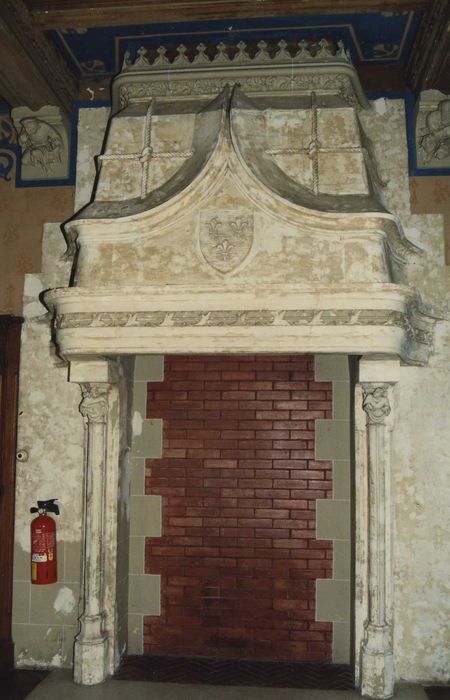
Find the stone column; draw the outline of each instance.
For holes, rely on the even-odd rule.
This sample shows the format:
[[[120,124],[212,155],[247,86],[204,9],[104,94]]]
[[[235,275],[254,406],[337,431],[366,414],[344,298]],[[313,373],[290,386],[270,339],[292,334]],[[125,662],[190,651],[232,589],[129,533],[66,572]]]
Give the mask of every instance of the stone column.
[[[111,393],[115,379],[114,368],[105,360],[87,360],[81,361],[72,361],[70,367],[70,381],[80,384],[82,398],[79,409],[84,421],[84,478],[82,534],[82,560],[80,606],[80,630],[75,639],[74,658],[74,681],[81,684],[90,685],[102,682],[111,671],[110,652],[110,635],[107,630],[106,591],[109,580],[115,572],[109,572],[111,562],[107,562],[108,533],[107,512],[108,463],[111,459],[108,442],[109,438]]]
[[[370,379],[374,381],[361,381],[359,394],[362,398],[362,408],[366,415],[366,458],[367,528],[365,580],[362,585],[366,588],[365,600],[367,605],[360,659],[361,691],[364,696],[376,699],[391,698],[394,692],[394,668],[392,622],[392,556],[390,453],[390,435],[393,423],[393,386],[397,380],[398,361],[394,359],[375,358],[362,358],[360,365],[360,379]]]
[[[83,596],[83,609],[80,619],[80,631],[75,640],[74,679],[78,683],[90,685],[103,681],[107,674],[107,648],[108,640],[104,628],[105,613],[103,596],[104,558],[105,476],[109,384],[95,383],[81,384],[82,398],[80,410],[85,422],[85,476],[83,537],[83,578],[82,582]]]

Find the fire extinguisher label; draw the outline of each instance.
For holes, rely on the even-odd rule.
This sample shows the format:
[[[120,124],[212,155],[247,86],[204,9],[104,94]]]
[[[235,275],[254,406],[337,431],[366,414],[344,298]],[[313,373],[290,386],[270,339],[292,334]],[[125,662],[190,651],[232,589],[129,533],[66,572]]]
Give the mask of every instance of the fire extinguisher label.
[[[39,563],[44,563],[54,558],[54,551],[56,543],[55,532],[44,532],[36,530],[33,537],[32,546],[32,562]]]
[[[32,562],[39,563],[47,562],[47,555],[46,553],[42,554],[33,553],[32,556]]]

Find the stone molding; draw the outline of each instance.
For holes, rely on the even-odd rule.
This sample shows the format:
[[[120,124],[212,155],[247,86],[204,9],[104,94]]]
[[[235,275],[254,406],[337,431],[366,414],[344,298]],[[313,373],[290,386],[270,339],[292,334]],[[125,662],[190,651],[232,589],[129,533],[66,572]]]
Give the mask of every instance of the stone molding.
[[[186,54],[188,49],[185,45],[181,44],[176,49],[178,55],[171,61],[167,56],[168,48],[161,46],[156,49],[156,56],[149,60],[147,49],[142,46],[137,50],[134,63],[131,59],[130,51],[125,52],[122,68],[122,73],[147,71],[149,69],[166,71],[170,67],[188,70],[194,70],[205,65],[213,67],[227,65],[237,66],[244,65],[266,64],[270,65],[283,64],[287,62],[296,63],[340,61],[351,64],[351,58],[342,41],[338,41],[336,45],[323,38],[315,45],[303,39],[298,43],[294,53],[288,48],[288,43],[284,40],[278,41],[276,53],[271,56],[267,42],[260,40],[257,44],[258,50],[253,59],[246,50],[247,46],[242,40],[235,45],[237,50],[232,57],[231,52],[232,47],[221,42],[215,46],[215,53],[211,58],[206,51],[207,47],[202,43],[198,44],[196,48],[197,53],[191,61]]]
[[[206,55],[204,44],[199,44],[196,55],[192,62],[186,57],[186,47],[180,45],[177,50],[178,55],[171,63],[165,56],[165,46],[157,50],[157,56],[152,63],[146,58],[146,50],[141,47],[138,52],[138,58],[132,64],[129,53],[126,54],[121,73],[114,79],[112,87],[113,114],[131,104],[150,100],[154,97],[181,98],[196,96],[209,97],[221,91],[229,83],[237,79],[245,91],[254,94],[296,94],[309,93],[313,90],[326,94],[339,95],[344,103],[364,108],[369,107],[356,72],[342,42],[333,48],[324,38],[318,44],[318,49],[314,54],[304,41],[298,43],[299,49],[293,56],[287,49],[287,44],[283,40],[278,43],[278,50],[272,58],[267,49],[267,44],[263,41],[258,42],[259,50],[252,59],[245,50],[246,45],[239,41],[237,53],[231,59],[226,44],[217,44],[215,56],[211,59]]]
[[[364,286],[326,288],[292,288],[283,290],[267,287],[257,299],[253,293],[199,289],[195,291],[183,288],[162,294],[157,288],[126,288],[122,290],[67,288],[53,290],[46,295],[46,303],[53,313],[61,353],[68,358],[77,356],[125,353],[177,352],[176,345],[185,337],[183,348],[187,351],[214,351],[214,347],[226,349],[232,336],[241,350],[267,351],[268,345],[280,342],[298,352],[324,351],[363,354],[373,348],[374,352],[389,352],[412,364],[425,364],[433,348],[434,320],[421,308],[420,301],[410,288],[399,285],[381,284]]]

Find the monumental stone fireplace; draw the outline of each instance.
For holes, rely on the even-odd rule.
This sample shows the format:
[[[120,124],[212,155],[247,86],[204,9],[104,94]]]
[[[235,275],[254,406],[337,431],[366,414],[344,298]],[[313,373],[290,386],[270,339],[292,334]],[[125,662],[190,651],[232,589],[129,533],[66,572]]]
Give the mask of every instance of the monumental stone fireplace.
[[[354,639],[355,683],[368,698],[390,698],[394,682],[390,440],[395,421],[395,399],[401,364],[424,365],[432,349],[434,322],[407,273],[421,251],[406,239],[400,221],[383,206],[385,185],[364,120],[376,121],[343,46],[331,47],[324,40],[313,54],[303,44],[293,57],[282,41],[274,54],[260,41],[258,53],[251,60],[242,44],[232,58],[221,44],[212,60],[201,47],[191,63],[180,46],[176,60],[170,63],[161,49],[152,64],[141,50],[133,63],[128,55],[113,85],[113,113],[99,167],[94,199],[65,227],[69,252],[74,258],[72,285],[47,291],[44,301],[53,314],[55,339],[60,355],[70,363],[70,381],[81,386],[80,410],[85,422],[85,475],[81,630],[75,640],[74,679],[83,684],[99,683],[116,668],[125,643],[116,589],[121,563],[116,547],[127,527],[127,513],[116,495],[129,443],[130,365],[133,356],[156,354],[340,354],[360,357],[355,400],[355,562]]]

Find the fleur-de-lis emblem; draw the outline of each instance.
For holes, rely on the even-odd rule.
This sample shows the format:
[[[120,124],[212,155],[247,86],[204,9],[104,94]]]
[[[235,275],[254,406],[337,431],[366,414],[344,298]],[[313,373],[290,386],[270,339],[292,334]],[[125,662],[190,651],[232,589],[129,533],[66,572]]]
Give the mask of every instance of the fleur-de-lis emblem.
[[[224,273],[229,272],[242,263],[250,251],[253,241],[253,213],[240,210],[225,210],[214,214],[207,211],[201,213],[200,218],[199,243],[201,251],[206,261],[217,270]]]

